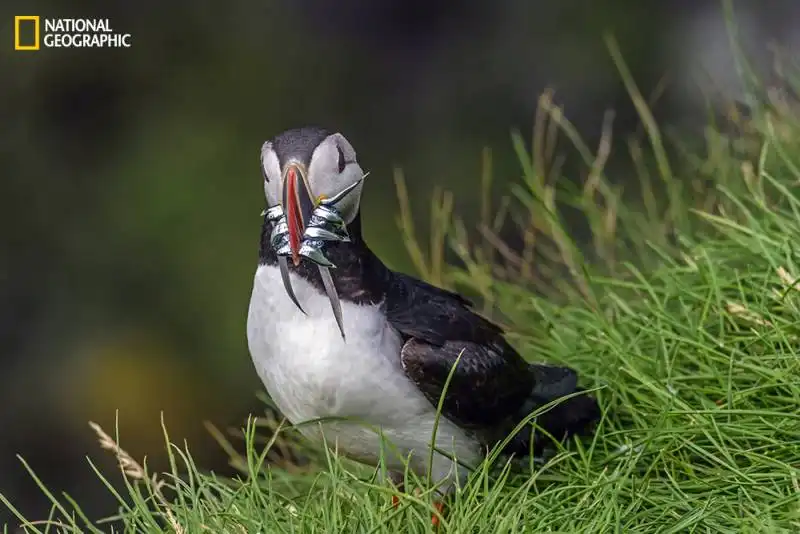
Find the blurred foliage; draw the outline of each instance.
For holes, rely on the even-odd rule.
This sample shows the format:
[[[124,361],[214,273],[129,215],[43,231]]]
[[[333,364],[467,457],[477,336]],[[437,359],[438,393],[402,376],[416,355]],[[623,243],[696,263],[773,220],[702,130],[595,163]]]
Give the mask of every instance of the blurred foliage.
[[[115,50],[44,50],[34,53],[0,52],[0,248],[0,428],[0,490],[33,516],[45,506],[13,455],[21,451],[51,487],[93,495],[102,489],[86,482],[83,456],[97,450],[85,422],[93,419],[109,429],[119,409],[127,449],[136,457],[160,451],[162,409],[174,440],[188,439],[199,464],[224,469],[225,457],[201,424],[204,419],[237,425],[249,411],[263,409],[255,394],[260,388],[247,351],[244,327],[263,205],[257,154],[262,142],[285,128],[313,122],[341,130],[357,148],[362,166],[372,171],[365,194],[366,238],[391,267],[410,271],[415,267],[400,245],[393,171],[402,166],[420,239],[424,239],[433,188],[454,191],[453,211],[472,229],[480,214],[482,149],[492,147],[492,191],[503,192],[521,173],[508,134],[512,127],[530,133],[539,96],[549,85],[590,146],[598,142],[603,111],[615,107],[615,132],[622,137],[638,129],[638,119],[600,36],[612,31],[642,91],[649,96],[669,68],[668,53],[670,25],[692,14],[702,2],[613,1],[428,3],[420,0],[373,3],[314,1],[227,2],[222,9],[188,2],[123,4],[84,0],[68,3],[11,0],[0,7],[0,33],[11,38],[14,15],[109,18],[114,30],[133,34],[133,48]],[[628,170],[611,155],[606,171],[623,184]],[[582,165],[572,154],[562,164],[565,177]],[[86,510],[93,515],[108,504],[99,497]],[[656,113],[670,117],[675,107],[668,100]]]

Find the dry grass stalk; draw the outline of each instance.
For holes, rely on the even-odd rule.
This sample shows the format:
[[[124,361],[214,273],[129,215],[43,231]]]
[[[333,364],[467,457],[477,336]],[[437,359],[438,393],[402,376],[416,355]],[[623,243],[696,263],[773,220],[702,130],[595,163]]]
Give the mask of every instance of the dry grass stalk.
[[[762,326],[767,326],[771,327],[774,326],[770,321],[765,319],[755,312],[746,308],[743,304],[728,301],[726,304],[726,310],[732,315],[738,318],[740,318],[748,322]]]
[[[96,423],[90,421],[89,424],[97,435],[100,446],[105,449],[113,453],[117,459],[123,475],[132,480],[141,482],[147,485],[163,509],[164,514],[168,522],[174,531],[178,534],[185,534],[185,530],[178,522],[172,513],[169,507],[169,503],[163,494],[161,490],[165,484],[164,480],[159,478],[155,473],[152,477],[148,477],[146,470],[135,460],[113,439]]]

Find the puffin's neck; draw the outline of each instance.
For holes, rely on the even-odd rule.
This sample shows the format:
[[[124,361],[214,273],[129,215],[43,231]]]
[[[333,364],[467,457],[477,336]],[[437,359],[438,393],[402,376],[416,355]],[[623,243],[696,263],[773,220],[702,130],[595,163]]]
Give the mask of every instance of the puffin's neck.
[[[383,298],[389,271],[367,246],[363,239],[360,212],[351,223],[346,226],[351,239],[349,243],[336,242],[329,244],[325,250],[326,255],[336,267],[329,270],[334,280],[340,299],[360,304],[379,303]],[[268,265],[277,266],[277,256],[270,245],[271,223],[265,214],[261,232],[259,256],[259,265]],[[304,259],[297,267],[289,260],[289,270],[310,282],[323,295],[325,292],[317,265]]]

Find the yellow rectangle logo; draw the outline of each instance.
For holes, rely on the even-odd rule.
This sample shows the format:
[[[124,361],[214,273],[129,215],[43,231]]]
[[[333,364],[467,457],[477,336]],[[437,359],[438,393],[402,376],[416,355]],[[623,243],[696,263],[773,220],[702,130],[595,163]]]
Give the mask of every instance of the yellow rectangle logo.
[[[15,33],[15,50],[27,50],[34,51],[40,49],[40,16],[15,16],[14,35]],[[21,34],[21,28],[23,24],[33,23],[33,43],[22,44]]]

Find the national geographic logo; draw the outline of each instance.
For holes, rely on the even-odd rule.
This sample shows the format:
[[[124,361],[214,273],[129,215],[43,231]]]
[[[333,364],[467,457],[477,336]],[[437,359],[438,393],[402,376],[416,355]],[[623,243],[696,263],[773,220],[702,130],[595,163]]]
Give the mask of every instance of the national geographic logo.
[[[52,19],[48,18],[43,19],[43,29],[40,16],[15,16],[14,25],[14,49],[18,51],[37,51],[43,46],[47,48],[130,48],[132,40],[131,34],[114,32],[109,19],[63,18]]]

